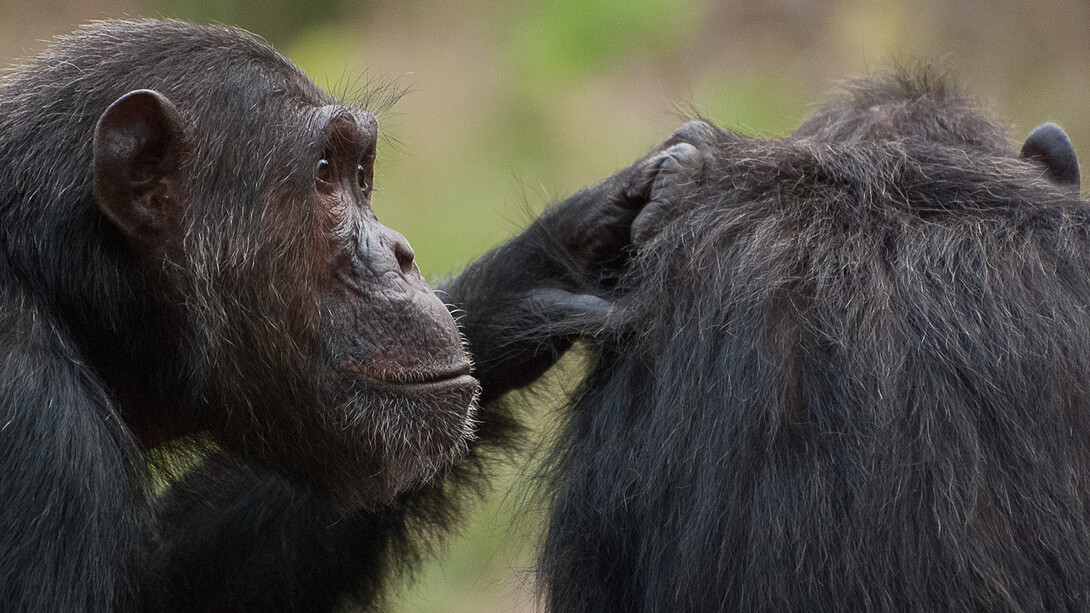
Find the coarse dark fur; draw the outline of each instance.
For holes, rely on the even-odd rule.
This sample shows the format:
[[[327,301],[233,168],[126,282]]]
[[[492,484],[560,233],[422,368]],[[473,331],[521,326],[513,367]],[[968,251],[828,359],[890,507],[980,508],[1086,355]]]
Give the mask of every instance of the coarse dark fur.
[[[641,247],[609,324],[595,340],[596,361],[576,401],[556,459],[555,503],[539,572],[553,612],[864,611],[1086,611],[1090,604],[1090,204],[1078,196],[1076,167],[1072,150],[1022,158],[1002,130],[934,69],[924,68],[853,82],[845,99],[827,105],[790,137],[764,141],[708,126],[704,133],[705,176],[685,205],[674,208],[662,231]],[[1026,149],[1071,147],[1064,136]]]
[[[379,608],[386,579],[411,566],[432,540],[454,526],[460,498],[485,483],[488,451],[509,447],[515,424],[496,397],[536,379],[581,333],[600,324],[609,308],[603,297],[624,268],[630,226],[650,197],[659,161],[649,158],[561,205],[445,288],[446,307],[420,278],[405,238],[379,224],[369,208],[378,125],[370,113],[330,97],[266,44],[239,30],[166,21],[102,21],[58,39],[48,51],[3,76],[0,93],[0,611],[324,611],[347,605]],[[182,474],[148,468],[169,449],[198,465]],[[477,383],[449,308],[461,315],[485,406],[473,417]]]

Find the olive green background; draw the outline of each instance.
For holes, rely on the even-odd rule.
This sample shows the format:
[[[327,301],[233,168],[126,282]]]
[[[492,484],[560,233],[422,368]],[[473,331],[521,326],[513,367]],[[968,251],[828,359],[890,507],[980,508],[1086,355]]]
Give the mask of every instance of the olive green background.
[[[42,50],[48,38],[89,20],[110,17],[160,16],[237,25],[262,35],[328,90],[351,99],[370,83],[394,84],[409,93],[379,117],[382,133],[373,206],[381,220],[409,237],[424,273],[432,278],[452,273],[516,231],[546,205],[631,163],[695,112],[749,134],[776,135],[792,130],[818,102],[835,90],[838,79],[919,57],[952,67],[973,94],[1008,124],[1015,141],[1043,120],[1060,122],[1084,156],[1090,156],[1090,6],[1087,0],[1023,2],[1013,0],[911,1],[756,0],[729,2],[646,0],[452,0],[447,2],[316,0],[108,0],[19,2],[0,0],[0,66]],[[496,478],[494,494],[477,508],[463,535],[447,544],[396,604],[396,611],[485,613],[534,610],[532,560],[543,517],[527,486],[529,475],[522,459]],[[537,405],[550,406],[576,383],[558,372]],[[540,442],[557,414],[539,407],[533,412]]]

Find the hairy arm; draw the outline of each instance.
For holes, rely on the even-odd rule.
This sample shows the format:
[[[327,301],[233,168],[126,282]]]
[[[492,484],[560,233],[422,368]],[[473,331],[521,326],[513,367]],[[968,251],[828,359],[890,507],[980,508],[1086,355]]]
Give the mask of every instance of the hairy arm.
[[[139,477],[130,471],[136,448],[104,391],[98,386],[70,345],[64,342],[47,310],[36,307],[29,297],[3,283],[9,272],[0,264],[0,501],[0,611],[112,611],[128,602],[124,578],[138,553],[133,545],[141,538],[141,516],[132,510],[141,502]]]
[[[485,406],[505,393],[536,381],[579,338],[594,334],[604,322],[634,246],[646,240],[656,230],[666,212],[700,188],[705,155],[689,141],[700,144],[705,124],[693,122],[685,126],[637,163],[597,185],[581,191],[540,216],[523,233],[496,248],[466,269],[459,277],[439,289],[455,311],[473,356]]]

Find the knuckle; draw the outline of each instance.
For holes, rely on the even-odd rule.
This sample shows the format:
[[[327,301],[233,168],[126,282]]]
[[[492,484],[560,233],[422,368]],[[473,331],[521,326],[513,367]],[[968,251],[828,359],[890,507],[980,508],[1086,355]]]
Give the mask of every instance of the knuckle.
[[[674,133],[674,137],[684,141],[696,144],[702,143],[711,137],[715,129],[713,125],[708,122],[701,120],[694,120],[684,124]]]

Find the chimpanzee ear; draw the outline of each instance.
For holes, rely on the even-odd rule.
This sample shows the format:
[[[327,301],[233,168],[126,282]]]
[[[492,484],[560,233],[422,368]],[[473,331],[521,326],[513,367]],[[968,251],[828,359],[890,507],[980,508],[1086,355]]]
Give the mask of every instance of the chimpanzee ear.
[[[1045,166],[1047,176],[1058,184],[1071,185],[1078,188],[1080,184],[1080,174],[1075,152],[1068,136],[1058,125],[1049,122],[1036,127],[1028,136],[1021,150],[1021,156],[1037,161]]]
[[[151,90],[136,90],[126,94],[114,102],[99,119],[94,138],[94,166],[95,196],[99,208],[108,219],[139,247],[154,249],[160,246],[179,216],[178,179],[184,144],[184,129],[181,116],[171,101],[161,94]]]

